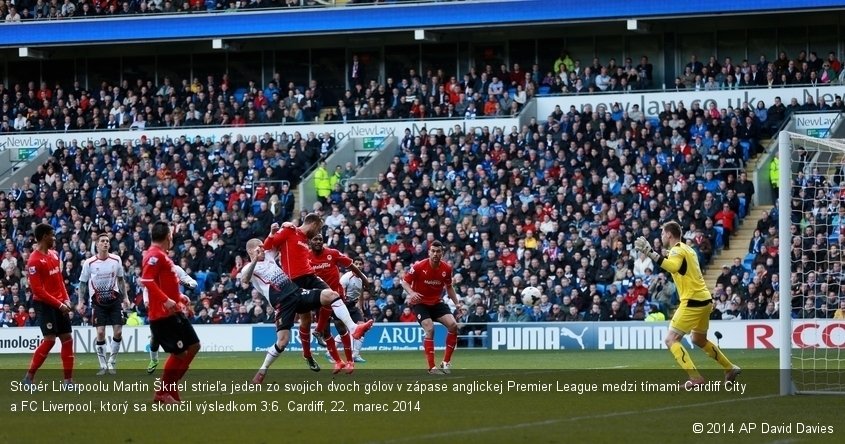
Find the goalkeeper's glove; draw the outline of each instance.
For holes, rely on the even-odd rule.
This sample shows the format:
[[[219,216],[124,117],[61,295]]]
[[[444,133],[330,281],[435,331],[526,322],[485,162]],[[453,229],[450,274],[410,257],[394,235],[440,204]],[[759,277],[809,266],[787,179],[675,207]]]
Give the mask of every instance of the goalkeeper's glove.
[[[661,258],[660,254],[654,251],[647,239],[641,236],[642,237],[637,238],[634,243],[635,249],[649,257],[652,261],[656,262]]]

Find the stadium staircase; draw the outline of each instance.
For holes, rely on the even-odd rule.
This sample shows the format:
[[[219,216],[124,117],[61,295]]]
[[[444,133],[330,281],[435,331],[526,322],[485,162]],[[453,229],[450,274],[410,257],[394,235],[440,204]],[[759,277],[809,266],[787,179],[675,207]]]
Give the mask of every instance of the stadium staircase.
[[[302,211],[302,207],[301,194],[299,189],[300,188],[296,187],[291,190],[294,197],[294,206],[293,215],[292,219],[298,220],[300,212]]]
[[[762,211],[771,211],[774,205],[758,205],[749,207],[748,213],[737,230],[731,238],[731,248],[718,251],[714,254],[713,259],[704,270],[704,278],[708,288],[712,291],[715,287],[717,279],[724,265],[732,266],[735,258],[740,258],[746,269],[750,271],[751,263],[752,259],[747,257],[749,244],[757,224],[757,221]],[[745,169],[750,180],[753,180],[758,163],[764,156],[759,154],[757,157],[748,161]],[[772,146],[776,149],[778,144],[774,143]]]

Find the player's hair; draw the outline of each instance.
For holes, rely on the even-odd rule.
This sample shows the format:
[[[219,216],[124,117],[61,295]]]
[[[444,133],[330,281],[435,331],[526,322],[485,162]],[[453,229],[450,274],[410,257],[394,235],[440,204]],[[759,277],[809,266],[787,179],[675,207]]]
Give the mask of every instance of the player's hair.
[[[674,221],[669,221],[664,224],[662,228],[665,230],[676,239],[681,239],[681,228],[678,222]]]
[[[258,245],[262,245],[263,243],[260,239],[256,238],[252,238],[254,239],[251,239],[247,242],[246,247],[248,252],[250,251]]]
[[[310,213],[305,216],[305,217],[303,221],[304,224],[322,224],[322,217],[315,213]]]
[[[34,235],[36,242],[40,242],[45,236],[51,233],[54,233],[54,229],[51,225],[44,223],[40,223],[35,227],[34,231]]]
[[[151,236],[151,240],[154,242],[161,242],[167,239],[170,232],[170,227],[168,223],[164,221],[155,221],[150,230]]]
[[[97,236],[97,240],[99,241],[100,239],[104,237],[110,240],[108,233],[103,232],[105,233],[102,233]]]
[[[429,248],[435,248],[435,247],[443,249],[443,244],[438,240],[434,240],[430,245]]]

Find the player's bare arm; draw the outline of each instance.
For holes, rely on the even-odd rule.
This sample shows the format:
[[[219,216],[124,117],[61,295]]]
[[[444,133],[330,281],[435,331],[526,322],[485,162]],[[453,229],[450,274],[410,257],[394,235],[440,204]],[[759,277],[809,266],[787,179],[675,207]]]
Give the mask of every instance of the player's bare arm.
[[[446,288],[446,290],[447,294],[452,301],[457,307],[459,302],[459,301],[456,293],[453,286],[449,284]]]
[[[256,266],[258,262],[261,255],[259,249],[263,249],[263,245],[258,244],[254,247],[253,251],[249,252],[251,259],[249,264],[241,275],[241,279],[242,283],[246,284],[250,283]]]
[[[349,270],[354,274],[361,279],[363,289],[370,291],[372,290],[372,283],[368,277],[353,263],[348,266]]]
[[[129,308],[130,305],[128,295],[126,282],[124,277],[118,275],[117,280],[118,291],[122,297],[122,302],[123,308]]]
[[[413,290],[411,284],[402,279],[400,283],[405,291],[408,295],[409,302],[414,303],[418,302],[421,298],[421,295],[417,292]]]
[[[80,306],[87,305],[89,296],[88,291],[89,290],[87,281],[81,281],[78,290],[79,298],[79,302]]]
[[[180,282],[184,285],[192,289],[196,288],[198,284],[196,280],[195,280],[182,268],[178,265],[173,264],[173,267],[175,271]]]

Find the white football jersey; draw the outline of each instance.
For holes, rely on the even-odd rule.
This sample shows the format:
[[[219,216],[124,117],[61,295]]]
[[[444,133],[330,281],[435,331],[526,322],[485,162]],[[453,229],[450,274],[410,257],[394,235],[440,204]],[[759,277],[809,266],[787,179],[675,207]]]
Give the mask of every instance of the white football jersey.
[[[342,275],[340,279],[340,283],[344,290],[347,301],[357,301],[360,296],[361,296],[363,288],[363,281],[351,271],[348,271]]]
[[[251,280],[252,285],[264,296],[266,300],[272,304],[271,297],[271,287],[286,294],[290,293],[290,289],[295,287],[288,275],[280,268],[277,262],[278,255],[278,251],[274,250],[264,250],[265,258],[261,261],[256,263]],[[250,266],[246,265],[242,268],[241,274]]]
[[[114,254],[109,254],[108,258],[104,260],[96,256],[91,257],[83,262],[80,277],[80,283],[84,285],[88,285],[88,290],[93,302],[102,305],[110,304],[118,301],[118,278],[124,277],[124,269],[121,263],[120,257]]]

